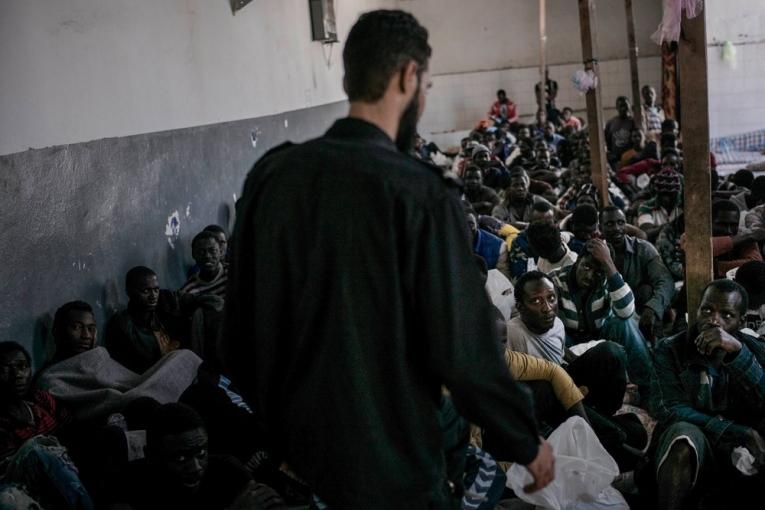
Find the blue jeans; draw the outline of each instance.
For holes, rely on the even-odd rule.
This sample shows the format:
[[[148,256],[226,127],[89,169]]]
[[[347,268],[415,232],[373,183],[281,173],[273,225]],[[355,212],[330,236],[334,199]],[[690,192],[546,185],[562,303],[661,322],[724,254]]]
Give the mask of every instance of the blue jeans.
[[[612,341],[621,345],[624,349],[627,359],[627,371],[630,381],[638,386],[640,400],[639,405],[647,405],[650,397],[651,381],[655,376],[652,359],[646,342],[637,324],[632,318],[623,319],[614,315],[605,321],[599,332],[589,335],[591,338],[579,338],[575,339],[567,334],[566,341],[568,346],[590,340],[603,339]]]
[[[95,507],[86,489],[80,480],[77,469],[72,462],[65,448],[61,446],[55,437],[47,436],[35,436],[25,442],[10,460],[4,479],[5,482],[20,484],[26,487],[31,495],[43,504],[50,501],[61,501],[68,510],[93,510]]]

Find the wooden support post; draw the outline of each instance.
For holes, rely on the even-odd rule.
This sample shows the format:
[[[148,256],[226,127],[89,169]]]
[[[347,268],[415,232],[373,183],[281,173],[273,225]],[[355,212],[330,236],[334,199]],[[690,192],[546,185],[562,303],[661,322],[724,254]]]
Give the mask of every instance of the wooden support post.
[[[630,65],[633,106],[633,116],[635,123],[639,126],[643,126],[642,103],[639,75],[638,62],[639,50],[636,39],[635,30],[633,4],[633,0],[625,0],[625,5]]]
[[[546,39],[546,0],[539,0],[539,21],[540,43],[540,93],[537,98],[538,102],[538,109],[546,111]]]
[[[713,260],[711,238],[711,188],[708,99],[706,26],[705,19],[706,9],[702,10],[696,18],[688,19],[683,15],[681,36],[678,59],[679,66],[682,131],[684,154],[684,202],[685,230],[687,241],[685,253],[687,298],[689,323],[693,321],[700,301],[702,288],[713,278]]]
[[[601,88],[598,63],[597,59],[594,55],[597,39],[597,32],[594,0],[578,0],[579,4],[580,25],[582,45],[582,51],[585,69],[593,71],[598,78],[598,84],[596,88],[587,92],[586,96],[587,112],[587,121],[589,133],[592,175],[592,181],[597,187],[600,194],[601,204],[605,205],[609,204],[608,186],[609,182],[605,146],[604,127],[601,96]]]

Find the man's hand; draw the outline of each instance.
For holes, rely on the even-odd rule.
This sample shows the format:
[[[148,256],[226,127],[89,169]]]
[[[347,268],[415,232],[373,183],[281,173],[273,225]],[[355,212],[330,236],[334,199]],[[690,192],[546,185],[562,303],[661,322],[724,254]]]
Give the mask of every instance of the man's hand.
[[[524,492],[529,493],[535,492],[544,488],[554,479],[555,471],[554,467],[555,463],[554,455],[551,447],[548,442],[542,439],[537,456],[530,464],[526,465],[527,470],[531,473],[534,479],[533,483],[524,487]]]
[[[639,328],[643,334],[646,340],[652,344],[656,342],[656,336],[655,331],[656,327],[656,316],[652,309],[645,307],[645,308],[640,317],[639,324]]]
[[[710,327],[701,332],[695,340],[696,347],[700,353],[707,356],[711,356],[716,349],[720,349],[728,354],[738,353],[741,349],[742,345],[738,339],[728,333],[719,327]]]
[[[611,257],[609,249],[607,244],[604,240],[596,238],[586,241],[586,248],[596,261],[598,261],[606,272],[608,276],[610,276],[618,272],[614,263]]]
[[[761,466],[765,464],[765,441],[759,433],[754,428],[749,428],[746,433],[744,446],[750,451],[755,458],[755,466]]]
[[[759,243],[763,241],[765,241],[765,229],[760,229],[752,231],[749,235],[750,239],[755,242]]]
[[[287,506],[279,495],[274,490],[267,486],[253,481],[250,481],[228,509],[229,510],[286,510]]]

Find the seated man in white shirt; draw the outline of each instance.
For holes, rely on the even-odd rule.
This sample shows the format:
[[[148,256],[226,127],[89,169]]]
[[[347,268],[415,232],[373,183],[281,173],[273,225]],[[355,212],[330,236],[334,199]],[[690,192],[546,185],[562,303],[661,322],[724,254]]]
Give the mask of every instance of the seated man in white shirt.
[[[622,407],[627,387],[626,355],[623,348],[615,342],[605,341],[599,343],[578,357],[566,349],[564,325],[557,315],[558,301],[557,293],[551,278],[539,271],[531,271],[522,275],[515,284],[516,308],[520,314],[507,323],[507,344],[509,349],[536,356],[561,364],[567,363],[566,370],[585,395],[585,407],[594,429],[601,441],[623,470],[633,467],[639,457],[634,455],[635,449],[643,449],[647,443],[647,433],[634,414],[614,415]]]

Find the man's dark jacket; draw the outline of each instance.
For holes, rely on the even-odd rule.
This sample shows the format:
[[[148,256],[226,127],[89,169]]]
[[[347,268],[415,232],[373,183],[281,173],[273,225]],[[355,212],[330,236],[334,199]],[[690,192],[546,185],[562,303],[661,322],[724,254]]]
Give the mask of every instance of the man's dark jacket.
[[[272,151],[255,164],[248,177],[237,213],[227,299],[226,356],[229,370],[256,412],[265,422],[278,453],[334,509],[425,508],[447,482],[437,412],[443,385],[449,390],[457,410],[465,417],[503,439],[502,458],[528,464],[538,452],[537,433],[528,396],[514,383],[498,351],[490,306],[471,248],[465,215],[454,187],[440,171],[401,153],[383,131],[359,119],[342,119],[321,138]]]

